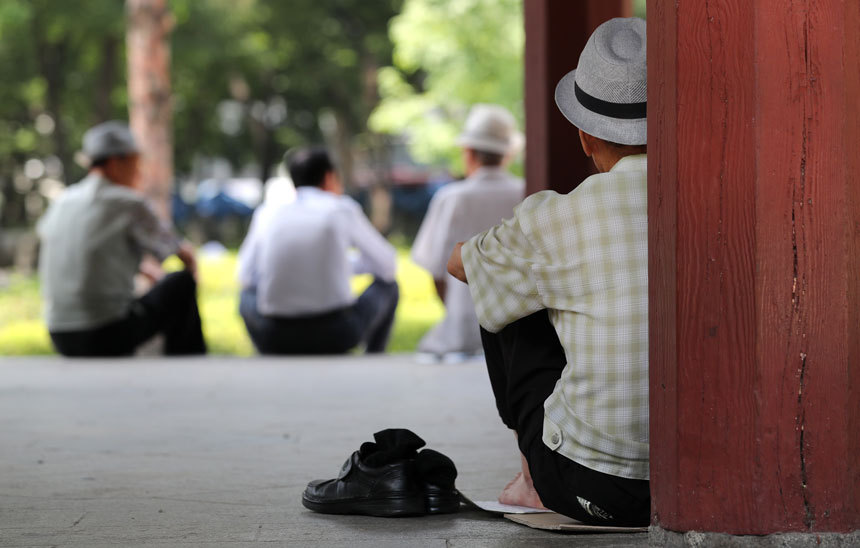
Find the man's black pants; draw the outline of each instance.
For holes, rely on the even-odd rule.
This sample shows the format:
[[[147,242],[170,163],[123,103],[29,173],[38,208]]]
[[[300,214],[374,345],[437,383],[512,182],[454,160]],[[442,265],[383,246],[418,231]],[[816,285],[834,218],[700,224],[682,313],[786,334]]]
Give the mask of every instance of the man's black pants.
[[[126,316],[119,320],[97,328],[73,331],[50,332],[51,339],[58,352],[66,356],[82,357],[87,356],[99,357],[132,355],[137,347],[159,333],[164,334],[164,352],[168,355],[181,355],[204,354],[206,350],[196,298],[196,281],[189,271],[184,270],[168,274],[153,286],[151,290],[133,302]]]
[[[480,329],[490,378],[499,412],[503,422],[517,433],[520,450],[527,460],[536,491],[547,508],[586,523],[601,525],[644,526],[650,522],[650,502],[649,481],[628,479],[606,474],[587,468],[548,448],[542,441],[544,414],[544,401],[550,396],[566,363],[565,355],[547,311],[543,310],[510,324],[496,334]]]
[[[367,353],[377,353],[385,351],[393,324],[399,297],[399,289],[397,283],[375,279],[352,306],[324,313],[297,317],[282,317],[264,316],[258,312],[256,291],[252,289],[243,290],[240,297],[240,312],[255,347],[263,354],[303,355],[312,354],[341,354],[347,352],[361,343],[365,343]]]

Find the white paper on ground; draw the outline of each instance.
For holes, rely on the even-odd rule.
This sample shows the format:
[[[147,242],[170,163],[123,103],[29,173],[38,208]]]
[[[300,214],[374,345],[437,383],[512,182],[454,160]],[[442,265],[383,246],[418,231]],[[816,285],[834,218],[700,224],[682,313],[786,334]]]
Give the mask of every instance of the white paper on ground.
[[[550,510],[521,506],[503,504],[496,501],[472,501],[474,505],[486,511],[499,514],[524,514],[545,513],[550,512]]]

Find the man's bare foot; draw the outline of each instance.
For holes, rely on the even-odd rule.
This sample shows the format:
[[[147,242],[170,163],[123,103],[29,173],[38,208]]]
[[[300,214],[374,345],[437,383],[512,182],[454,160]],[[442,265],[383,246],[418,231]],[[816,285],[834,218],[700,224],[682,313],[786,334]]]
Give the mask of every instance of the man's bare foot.
[[[527,478],[521,471],[503,490],[498,499],[500,503],[505,504],[530,507],[534,508],[545,509],[536,491],[530,478]]]

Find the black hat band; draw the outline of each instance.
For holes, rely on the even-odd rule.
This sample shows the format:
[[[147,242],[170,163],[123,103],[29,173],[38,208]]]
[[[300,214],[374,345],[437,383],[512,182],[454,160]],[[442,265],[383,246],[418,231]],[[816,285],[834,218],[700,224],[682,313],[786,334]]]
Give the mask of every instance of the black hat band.
[[[629,103],[616,103],[602,100],[590,95],[580,88],[575,81],[575,96],[582,106],[594,113],[613,118],[620,119],[638,119],[647,117],[647,102]]]

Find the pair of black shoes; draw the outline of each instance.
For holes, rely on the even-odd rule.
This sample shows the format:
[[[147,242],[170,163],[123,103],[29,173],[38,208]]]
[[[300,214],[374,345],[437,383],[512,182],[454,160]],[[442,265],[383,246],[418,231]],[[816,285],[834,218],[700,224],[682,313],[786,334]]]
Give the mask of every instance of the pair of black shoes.
[[[316,480],[309,483],[302,497],[303,506],[313,511],[331,514],[356,514],[389,517],[452,513],[460,509],[460,496],[454,485],[457,473],[455,465],[447,456],[430,449],[418,450],[426,444],[420,437],[407,429],[387,429],[374,434],[375,442],[366,442],[346,460],[337,478],[329,480]]]

